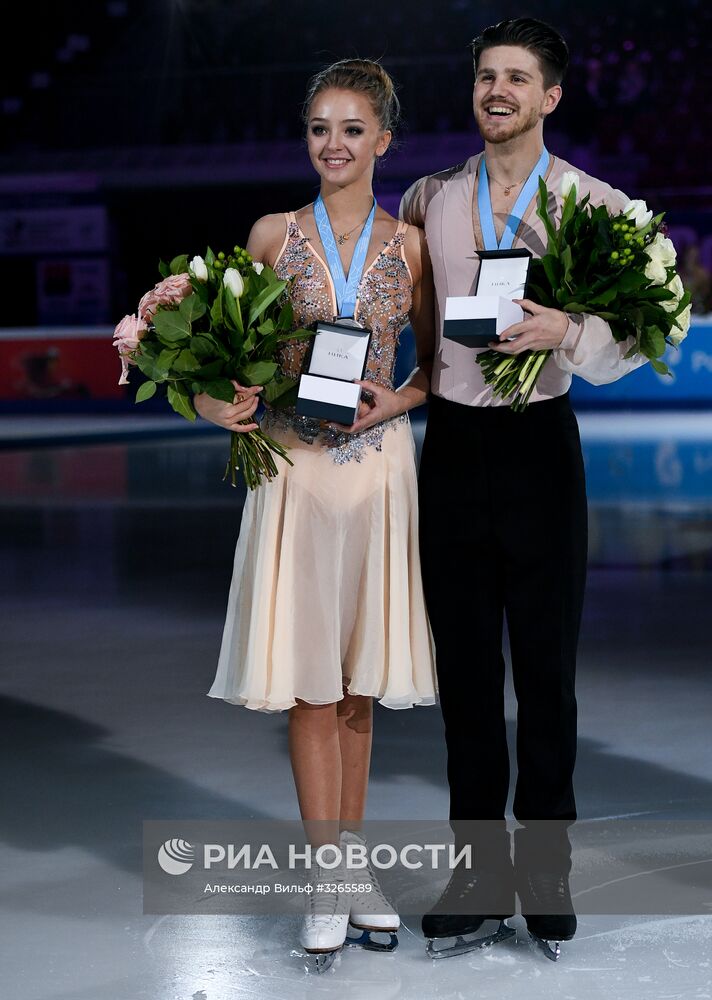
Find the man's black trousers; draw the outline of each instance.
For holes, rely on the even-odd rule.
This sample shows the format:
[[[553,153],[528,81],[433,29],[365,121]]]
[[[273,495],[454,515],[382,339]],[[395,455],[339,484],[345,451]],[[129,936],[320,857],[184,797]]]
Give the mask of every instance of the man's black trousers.
[[[504,407],[467,406],[431,396],[419,472],[420,542],[426,599],[435,641],[441,707],[446,731],[451,820],[495,820],[504,818],[510,776],[504,709],[503,623],[506,617],[517,706],[517,777],[513,809],[517,820],[575,820],[576,814],[572,780],[576,751],[575,662],[585,583],[587,548],[587,514],[584,470],[577,422],[567,395],[531,404],[520,414]]]

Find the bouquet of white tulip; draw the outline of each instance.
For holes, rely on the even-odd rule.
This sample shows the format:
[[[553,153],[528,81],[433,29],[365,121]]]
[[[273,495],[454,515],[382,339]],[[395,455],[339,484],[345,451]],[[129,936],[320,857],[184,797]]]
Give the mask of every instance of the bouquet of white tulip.
[[[114,331],[114,346],[118,349],[122,365],[120,384],[128,383],[128,364],[136,365],[146,378],[138,388],[135,399],[137,403],[154,396],[158,384],[167,383],[167,401],[177,413],[190,420],[197,418],[191,396],[203,392],[231,404],[236,394],[232,379],[245,386],[262,385],[266,402],[279,407],[292,402],[298,383],[281,375],[275,355],[283,341],[314,335],[305,329],[293,330],[293,310],[286,294],[287,281],[280,280],[272,269],[252,261],[251,255],[237,245],[231,254],[206,252],[205,257],[182,255],[158,266],[163,279],[141,298],[137,313],[123,318]],[[241,469],[248,488],[254,489],[264,477],[271,479],[278,473],[274,453],[291,463],[284,447],[259,430],[232,432],[230,456],[223,479],[230,470],[232,486],[236,486],[236,469]]]
[[[605,205],[591,207],[588,194],[578,201],[579,175],[568,171],[562,181],[563,207],[558,229],[548,210],[548,190],[540,177],[537,213],[545,225],[548,243],[544,257],[532,259],[528,296],[537,303],[572,313],[584,313],[599,316],[609,324],[614,339],[619,343],[632,336],[635,340],[626,355],[643,354],[659,374],[670,374],[662,357],[668,345],[679,346],[690,326],[691,294],[685,291],[676,269],[676,252],[671,240],[665,236],[662,213],[654,217],[643,200],[630,201],[619,214],[613,215]],[[500,397],[510,400],[513,410],[522,410],[527,404],[539,374],[551,351],[529,351],[505,356],[491,349],[476,355],[486,381]]]

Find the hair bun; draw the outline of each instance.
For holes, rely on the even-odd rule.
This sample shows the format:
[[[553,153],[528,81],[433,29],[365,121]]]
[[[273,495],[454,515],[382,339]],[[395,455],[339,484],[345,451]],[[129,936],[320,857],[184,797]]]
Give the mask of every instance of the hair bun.
[[[400,105],[393,80],[385,68],[377,60],[363,59],[344,59],[334,63],[314,75],[309,83],[303,109],[303,120],[307,121],[311,104],[318,93],[329,88],[351,90],[367,95],[382,129],[391,131],[395,130],[400,114]]]

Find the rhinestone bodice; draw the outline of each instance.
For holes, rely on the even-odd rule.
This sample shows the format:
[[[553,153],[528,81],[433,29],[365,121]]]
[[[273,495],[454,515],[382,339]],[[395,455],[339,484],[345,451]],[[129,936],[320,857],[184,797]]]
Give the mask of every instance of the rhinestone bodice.
[[[361,277],[354,319],[373,332],[367,360],[365,378],[391,388],[399,335],[407,323],[412,299],[412,280],[402,252],[405,235],[401,227]],[[295,221],[289,221],[286,245],[275,267],[278,277],[292,280],[290,296],[297,326],[308,326],[317,320],[328,321],[334,319],[335,309],[331,281],[324,263]],[[299,341],[284,346],[279,357],[280,365],[285,375],[295,378],[300,376],[309,342]]]
[[[412,300],[412,278],[404,256],[405,226],[400,223],[396,233],[365,271],[360,281],[354,319],[372,331],[364,378],[388,388],[394,388],[393,379],[400,333],[407,324]],[[294,310],[295,327],[308,326],[318,320],[332,321],[336,307],[332,282],[326,265],[291,214],[287,219],[287,234],[284,248],[274,268],[279,277],[290,281],[290,297]],[[334,451],[333,457],[337,463],[359,458],[367,445],[379,447],[387,425],[408,420],[405,415],[353,435],[337,431],[312,418],[299,417],[290,409],[269,412],[271,422],[290,426],[296,430],[300,438],[311,443],[318,437]],[[286,342],[277,357],[283,375],[297,379],[302,372],[309,345],[308,341]]]

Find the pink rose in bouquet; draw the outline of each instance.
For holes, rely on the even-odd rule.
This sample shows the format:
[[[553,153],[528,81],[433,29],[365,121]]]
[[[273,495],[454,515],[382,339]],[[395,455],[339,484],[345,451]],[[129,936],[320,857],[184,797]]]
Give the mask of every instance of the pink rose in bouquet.
[[[138,314],[146,323],[150,322],[159,306],[172,307],[178,306],[182,300],[193,292],[189,274],[185,273],[170,275],[159,282],[141,298],[138,307]]]
[[[132,353],[136,351],[141,340],[159,307],[173,308],[178,306],[182,300],[193,292],[189,274],[181,273],[167,276],[159,282],[141,298],[138,307],[138,314],[126,315],[115,328],[113,344],[119,351],[122,368],[119,384],[128,384],[128,365],[133,362]]]
[[[113,346],[117,348],[120,356],[122,368],[119,384],[128,384],[128,366],[132,352],[136,351],[140,341],[147,328],[147,322],[133,314],[124,316],[117,325],[114,332]]]

